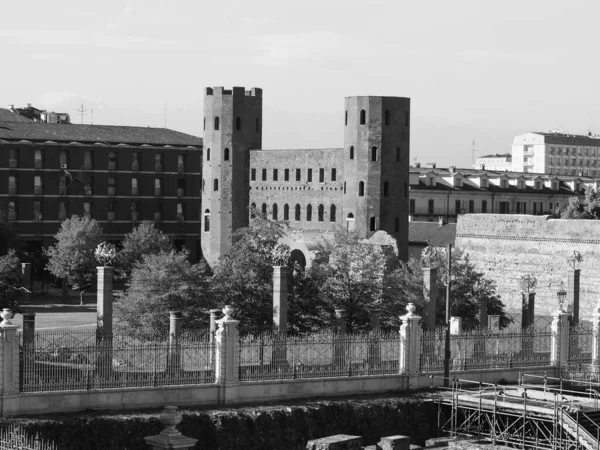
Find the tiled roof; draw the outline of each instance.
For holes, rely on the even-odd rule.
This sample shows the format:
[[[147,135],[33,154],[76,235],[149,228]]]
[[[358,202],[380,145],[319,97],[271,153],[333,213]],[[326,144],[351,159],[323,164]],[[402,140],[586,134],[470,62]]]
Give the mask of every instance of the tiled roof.
[[[491,158],[511,158],[511,153],[499,154],[495,153],[497,154],[491,154],[479,157],[478,158],[478,159]]]
[[[8,109],[0,108],[0,122],[9,122],[32,123],[33,121],[19,114]]]
[[[425,242],[432,246],[437,247],[445,246],[449,243],[454,243],[456,232],[456,223],[450,223],[441,225],[437,222],[409,222],[409,242]]]
[[[99,143],[115,145],[120,143],[134,145],[140,145],[144,144],[151,145],[193,146],[198,147],[202,146],[202,138],[168,129],[158,128],[126,126],[95,125],[58,124],[36,123],[12,123],[2,122],[0,126],[0,139],[12,141],[26,140],[33,142],[43,142],[47,141],[62,142],[77,142],[82,144]]]

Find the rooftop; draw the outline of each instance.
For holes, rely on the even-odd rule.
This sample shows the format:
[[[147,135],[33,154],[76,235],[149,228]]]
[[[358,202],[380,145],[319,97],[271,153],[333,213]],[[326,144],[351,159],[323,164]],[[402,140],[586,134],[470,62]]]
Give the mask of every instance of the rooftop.
[[[443,247],[450,243],[454,243],[456,235],[456,223],[449,223],[441,225],[437,222],[409,222],[409,242],[417,242],[426,243],[431,246],[438,247]]]
[[[27,118],[21,115],[17,112],[12,111],[4,108],[0,108],[0,123],[8,122],[12,123],[16,122],[21,123],[33,123],[33,120]]]
[[[511,153],[506,153],[502,154],[494,153],[496,154],[491,154],[479,157],[476,159],[491,158],[511,158]]]
[[[29,141],[33,143],[52,141],[58,143],[68,143],[93,144],[98,143],[108,145],[126,144],[131,145],[190,146],[202,147],[202,138],[169,129],[160,128],[125,126],[99,125],[53,124],[46,123],[24,122],[18,123],[0,122],[0,141]]]

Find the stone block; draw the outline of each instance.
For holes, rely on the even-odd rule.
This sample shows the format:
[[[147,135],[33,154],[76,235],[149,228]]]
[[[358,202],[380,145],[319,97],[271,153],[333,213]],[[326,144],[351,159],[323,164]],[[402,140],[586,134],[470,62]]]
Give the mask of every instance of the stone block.
[[[409,450],[410,444],[410,436],[396,435],[394,436],[382,437],[377,446],[378,450]]]
[[[349,435],[339,434],[341,435],[336,435],[309,441],[306,446],[306,450],[362,450],[362,437]]]

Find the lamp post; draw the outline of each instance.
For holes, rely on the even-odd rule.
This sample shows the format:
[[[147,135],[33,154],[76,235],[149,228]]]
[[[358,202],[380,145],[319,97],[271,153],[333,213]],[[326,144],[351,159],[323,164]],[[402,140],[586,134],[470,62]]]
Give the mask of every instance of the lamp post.
[[[561,312],[565,312],[564,305],[566,299],[567,293],[562,287],[557,293],[558,307]]]
[[[450,296],[451,290],[451,252],[452,244],[448,244],[447,251],[447,274],[446,297],[446,328],[445,341],[444,364],[444,387],[448,387],[449,385],[450,350],[450,330],[451,308],[451,300]]]

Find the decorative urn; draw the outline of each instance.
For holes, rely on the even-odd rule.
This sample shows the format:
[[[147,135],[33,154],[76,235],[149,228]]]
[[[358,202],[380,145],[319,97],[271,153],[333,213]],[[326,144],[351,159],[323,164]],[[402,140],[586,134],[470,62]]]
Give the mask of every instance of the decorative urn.
[[[224,319],[227,320],[232,320],[231,314],[232,315],[234,311],[234,307],[230,305],[226,305],[222,310],[225,316]]]
[[[8,308],[4,308],[0,314],[0,318],[1,316],[3,320],[3,325],[12,325],[12,323],[10,320],[13,316],[12,310]]]

